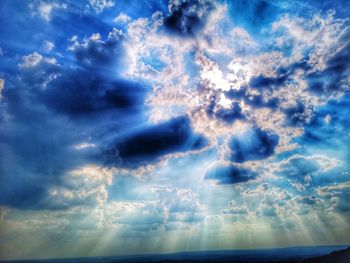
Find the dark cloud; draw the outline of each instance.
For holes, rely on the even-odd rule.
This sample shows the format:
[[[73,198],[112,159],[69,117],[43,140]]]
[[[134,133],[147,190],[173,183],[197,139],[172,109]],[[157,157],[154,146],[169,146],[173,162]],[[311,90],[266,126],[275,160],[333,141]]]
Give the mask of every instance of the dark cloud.
[[[134,167],[138,166],[159,160],[160,157],[167,154],[179,152],[185,152],[191,150],[197,150],[203,148],[208,142],[203,136],[193,133],[191,126],[190,119],[186,116],[182,117],[178,117],[162,123],[154,125],[119,138],[114,142],[113,146],[104,152],[108,164],[119,166],[127,166]]]
[[[286,116],[286,125],[291,126],[304,126],[308,120],[309,119],[309,115],[305,106],[302,102],[298,101],[298,103],[294,106],[288,108],[284,110],[284,112]]]
[[[240,104],[233,102],[230,109],[222,108],[218,109],[215,114],[215,117],[229,124],[232,124],[235,120],[240,119],[242,119],[241,120],[245,118],[239,105]]]
[[[39,205],[45,197],[47,189],[49,186],[60,182],[60,176],[68,170],[83,163],[85,156],[74,153],[72,146],[76,139],[76,128],[63,118],[52,115],[52,113],[29,99],[32,98],[26,93],[21,93],[20,90],[8,89],[5,93],[5,101],[1,108],[0,129],[0,204],[23,208],[32,208]],[[5,117],[10,115],[10,120]]]
[[[269,88],[271,89],[279,87],[288,79],[288,75],[282,75],[275,78],[269,77],[265,77],[262,75],[261,75],[257,77],[253,77],[250,81],[249,85],[252,87],[257,88]]]
[[[242,163],[246,161],[253,160],[259,160],[267,158],[273,154],[275,148],[278,143],[279,139],[278,135],[269,133],[258,128],[254,128],[248,132],[243,136],[239,137],[235,137],[229,142],[229,146],[232,151],[230,156],[230,160],[238,163]]]
[[[247,92],[248,88],[244,86],[237,90],[231,90],[224,93],[227,98],[234,99],[244,100],[245,103],[255,108],[263,107],[267,107],[272,109],[276,109],[279,105],[280,101],[277,97],[269,97],[268,99],[264,98],[262,94],[255,95],[247,94]],[[255,88],[256,93],[260,93],[260,88]]]
[[[321,71],[314,72],[307,75],[307,79],[309,84],[309,91],[319,96],[323,96],[328,97],[333,95],[337,95],[339,92],[343,92],[348,89],[348,85],[344,81],[350,72],[350,46],[349,42],[350,38],[350,32],[346,32],[340,42],[343,43],[347,43],[338,51],[326,62],[326,66],[325,70]]]
[[[242,86],[241,88],[237,90],[238,89],[232,89],[228,91],[224,92],[226,97],[230,99],[235,99],[244,98],[246,96],[246,92],[247,88],[246,86]]]
[[[207,115],[210,117],[214,117],[229,124],[232,124],[235,120],[240,119],[244,119],[245,117],[241,109],[241,108],[237,102],[233,102],[230,108],[224,108],[219,105],[217,105],[216,100],[216,96],[211,96],[209,105],[207,105],[206,110]]]
[[[52,58],[45,57],[36,52],[23,57],[18,64],[18,76],[7,83],[6,88],[2,93],[0,107],[0,204],[23,209],[60,208],[49,202],[48,191],[52,186],[59,186],[63,184],[63,175],[71,170],[89,163],[100,163],[101,157],[97,155],[98,150],[77,150],[75,146],[83,142],[91,142],[95,144],[97,149],[104,147],[104,143],[108,142],[109,132],[128,128],[134,122],[143,120],[144,100],[147,89],[143,84],[121,79],[101,70],[117,64],[121,58],[120,34],[114,29],[104,41],[100,37],[90,38],[84,43],[76,43],[72,51],[76,58],[74,66],[67,66]]]
[[[320,107],[315,111],[311,120],[308,124],[304,126],[305,133],[299,138],[296,140],[302,145],[315,146],[323,148],[327,148],[334,147],[338,149],[345,146],[349,140],[347,129],[350,125],[350,120],[349,116],[350,112],[350,93],[346,92],[340,99],[330,100],[327,104],[322,107]],[[329,124],[325,120],[328,115],[329,119]],[[334,136],[335,133],[338,136]]]
[[[186,0],[184,1],[179,1],[180,3],[175,2],[177,1],[170,1],[169,7],[170,15],[165,18],[164,24],[167,29],[171,32],[177,33],[182,36],[193,36],[205,25],[205,21],[210,10],[213,9],[213,4],[206,0]]]
[[[80,116],[85,117],[89,114],[109,110],[130,111],[135,113],[141,110],[147,89],[148,88],[137,82],[121,80],[110,80],[83,70],[66,71],[64,76],[52,82],[50,89],[40,92],[39,99],[49,107],[61,113],[64,113],[71,117],[75,117]]]
[[[270,109],[275,109],[278,107],[279,103],[279,99],[275,97],[270,98],[267,100],[266,101],[262,95],[249,95],[244,98],[245,103],[254,107],[254,108],[263,107],[272,108]]]
[[[291,158],[287,163],[282,166],[280,171],[277,173],[278,175],[294,179],[300,181],[304,182],[304,177],[308,175],[312,175],[320,169],[320,167],[317,161],[300,156],[300,157]]]
[[[217,182],[219,184],[234,184],[246,182],[255,179],[257,175],[257,173],[247,169],[238,167],[233,165],[220,165],[212,168],[207,171],[204,178],[206,180],[213,180]]]
[[[113,72],[109,67],[117,66],[120,61],[123,54],[121,47],[122,40],[124,39],[124,35],[122,31],[113,28],[113,29],[105,40],[102,39],[100,34],[96,33],[89,38],[85,39],[82,43],[79,43],[77,39],[72,40],[73,44],[71,48],[73,51],[77,62],[82,66],[88,68],[92,67],[94,71],[101,70],[100,74]]]

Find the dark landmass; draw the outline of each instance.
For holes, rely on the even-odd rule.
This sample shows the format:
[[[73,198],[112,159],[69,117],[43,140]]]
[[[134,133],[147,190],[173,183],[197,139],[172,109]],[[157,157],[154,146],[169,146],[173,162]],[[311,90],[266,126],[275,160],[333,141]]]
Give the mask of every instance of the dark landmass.
[[[57,259],[29,260],[23,260],[1,261],[15,263],[19,262],[32,263],[71,263],[76,262],[91,263],[95,262],[100,263],[166,263],[184,262],[185,263],[201,262],[210,263],[214,262],[235,263],[350,263],[350,247],[344,246],[320,246],[316,247],[298,247],[271,249],[245,250],[202,251],[190,252],[184,252],[169,254],[153,254],[126,256],[102,257],[77,258]]]
[[[350,263],[350,247],[348,247],[348,248],[337,251],[335,251],[327,255],[316,257],[304,260],[303,263],[331,263],[329,262],[336,263]]]

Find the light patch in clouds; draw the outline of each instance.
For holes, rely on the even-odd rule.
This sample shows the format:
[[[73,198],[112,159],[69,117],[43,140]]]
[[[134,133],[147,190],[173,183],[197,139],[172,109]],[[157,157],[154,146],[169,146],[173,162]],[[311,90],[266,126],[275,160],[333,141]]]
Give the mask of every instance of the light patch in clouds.
[[[78,144],[73,147],[78,150],[89,148],[94,147],[95,147],[95,144],[91,143],[88,143],[85,142]]]

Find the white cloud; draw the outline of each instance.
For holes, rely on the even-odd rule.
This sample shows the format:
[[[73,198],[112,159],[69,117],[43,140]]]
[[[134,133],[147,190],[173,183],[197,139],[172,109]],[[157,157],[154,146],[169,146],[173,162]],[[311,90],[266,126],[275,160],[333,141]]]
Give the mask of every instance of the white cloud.
[[[114,172],[114,169],[108,169],[94,165],[87,165],[75,170],[70,171],[63,179],[65,183],[63,186],[57,187],[52,187],[49,191],[49,195],[52,199],[52,205],[63,206],[61,207],[82,206],[95,206],[100,207],[106,203],[108,196],[107,186],[111,185]]]
[[[158,186],[151,189],[152,192],[156,193],[156,200],[132,201],[127,202],[121,201],[115,201],[107,203],[104,212],[104,224],[115,227],[120,225],[130,230],[139,232],[146,231],[152,231],[173,230],[186,229],[190,226],[194,226],[201,222],[205,219],[207,208],[199,199],[198,195],[192,192],[191,190],[171,187],[158,187]]]
[[[330,212],[333,211],[342,213],[350,211],[350,205],[349,201],[350,195],[350,181],[346,181],[346,182],[339,183],[335,183],[331,185],[318,187],[316,190],[320,197],[326,198],[328,201],[328,207],[326,211],[326,212]]]
[[[25,56],[24,55],[21,59],[21,63],[19,63],[19,67],[22,68],[29,68],[37,66],[43,59],[42,55],[36,52],[33,53]]]
[[[49,52],[55,47],[54,43],[53,43],[50,41],[46,40],[45,42],[44,40],[43,47],[43,48],[45,52]]]
[[[306,19],[298,17],[293,17],[288,14],[273,24],[272,29],[275,31],[281,31],[285,30],[285,35],[279,39],[281,45],[285,45],[292,43],[293,52],[292,53],[292,61],[296,61],[302,59],[303,55],[302,53],[309,49],[309,55],[308,62],[312,67],[312,71],[320,71],[325,69],[327,61],[335,54],[344,47],[341,40],[348,31],[349,30],[346,24],[346,20],[336,19],[334,11],[328,11],[326,15],[316,14],[310,19]]]
[[[113,0],[91,0],[89,1],[91,6],[95,11],[96,13],[100,13],[103,12],[104,9],[113,7],[115,4]]]
[[[58,65],[56,59],[54,58],[48,57],[44,57],[40,54],[38,52],[34,52],[28,55],[22,56],[21,61],[18,65],[20,69],[27,69],[34,68],[38,66],[42,63],[46,63],[54,65]]]
[[[41,18],[47,22],[51,21],[52,13],[55,9],[66,9],[68,5],[64,4],[60,4],[56,2],[47,2],[41,1],[37,7],[35,7],[36,9],[34,12],[34,14],[36,14],[40,16]],[[31,8],[33,8],[33,5],[30,5]]]
[[[78,150],[80,150],[88,148],[94,148],[95,146],[95,144],[84,142],[79,144],[74,145],[74,148]]]
[[[151,19],[143,18],[128,22],[127,26],[125,46],[128,56],[129,66],[123,75],[132,79],[142,79],[149,82],[153,89],[145,101],[150,107],[149,121],[156,122],[186,114],[191,118],[192,126],[195,131],[204,134],[210,141],[210,147],[217,145],[218,137],[222,139],[220,147],[216,147],[221,161],[230,150],[227,144],[230,136],[242,134],[256,125],[264,130],[279,135],[279,142],[275,149],[276,154],[296,149],[299,145],[292,140],[304,134],[304,126],[311,121],[315,109],[330,98],[323,100],[308,91],[307,73],[324,68],[310,60],[306,61],[313,69],[293,68],[295,64],[304,61],[301,55],[310,52],[311,57],[318,53],[325,63],[338,48],[335,43],[341,43],[338,33],[342,35],[345,30],[343,21],[335,19],[331,13],[327,17],[315,16],[310,21],[294,17],[285,17],[272,25],[270,44],[283,46],[289,43],[292,49],[292,55],[279,51],[266,51],[259,41],[228,19],[228,9],[226,5],[215,3],[215,9],[208,15],[208,20],[202,31],[197,33],[195,39],[170,37],[160,30],[163,14],[157,11]],[[230,124],[209,116],[207,110],[213,99],[216,104],[213,110],[214,114],[220,109],[229,109],[232,103],[237,103],[245,116],[244,120],[236,120]],[[245,163],[246,167],[254,166],[264,176],[276,177],[275,173],[277,168],[267,162],[276,156],[272,155],[269,160],[259,160]],[[286,114],[286,110],[296,108],[300,102],[304,107],[304,111],[295,114],[301,120],[297,125],[287,124],[291,117]],[[271,80],[271,88],[255,88],[250,85],[252,79],[259,77]],[[242,91],[251,103],[240,98],[230,98],[223,93],[229,90]],[[262,103],[268,104],[271,99],[278,99],[278,107],[254,106],[255,97],[261,98]],[[290,180],[291,184],[301,191],[305,188],[304,184]],[[148,61],[158,59],[164,66],[158,69]],[[285,80],[278,82],[282,74],[279,69],[287,69]],[[336,163],[324,158],[319,162],[331,166]],[[282,38],[277,33],[283,31]],[[305,182],[311,183],[309,176]],[[229,32],[225,28],[232,28]]]
[[[121,24],[125,24],[131,21],[131,17],[122,12],[113,20],[116,23]]]
[[[251,212],[247,209],[249,208],[245,205],[238,205],[236,201],[232,200],[228,203],[228,207],[222,210],[222,213],[225,215],[247,215]]]

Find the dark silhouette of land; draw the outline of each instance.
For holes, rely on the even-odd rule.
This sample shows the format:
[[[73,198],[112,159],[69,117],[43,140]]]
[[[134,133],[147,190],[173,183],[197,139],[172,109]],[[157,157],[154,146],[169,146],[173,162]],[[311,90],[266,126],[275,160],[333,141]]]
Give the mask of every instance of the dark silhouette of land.
[[[348,247],[348,248],[337,251],[335,251],[327,255],[316,257],[304,260],[303,259],[303,263],[350,263],[350,247]]]
[[[77,258],[59,259],[33,260],[25,260],[3,261],[14,263],[20,262],[33,263],[71,263],[76,262],[91,263],[95,262],[100,263],[177,263],[196,263],[200,262],[209,263],[217,262],[230,263],[350,263],[350,247],[342,246],[319,246],[317,247],[298,247],[271,249],[243,250],[204,251],[188,252],[184,252],[169,254],[152,254],[128,256],[102,257]]]

